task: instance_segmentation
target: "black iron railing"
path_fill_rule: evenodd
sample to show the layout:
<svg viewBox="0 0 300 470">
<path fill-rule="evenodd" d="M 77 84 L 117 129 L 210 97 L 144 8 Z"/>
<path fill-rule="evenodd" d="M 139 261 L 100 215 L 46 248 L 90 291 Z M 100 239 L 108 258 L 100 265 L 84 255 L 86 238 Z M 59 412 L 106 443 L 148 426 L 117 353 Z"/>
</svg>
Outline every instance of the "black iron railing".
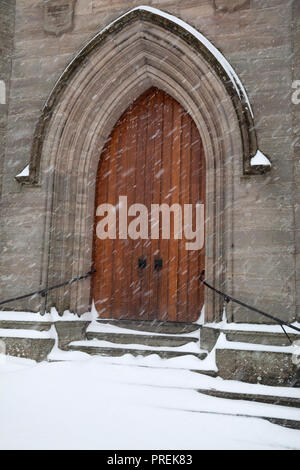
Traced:
<svg viewBox="0 0 300 470">
<path fill-rule="evenodd" d="M 69 285 L 86 278 L 92 275 L 97 270 L 93 270 L 91 271 L 78 277 L 62 283 L 33 292 L 20 296 L 12 298 L 2 301 L 0 301 L 0 305 L 27 298 L 32 297 L 36 295 L 40 295 L 43 297 L 50 291 L 64 286 Z"/>
<path fill-rule="evenodd" d="M 262 311 L 239 300 L 234 298 L 231 296 L 215 288 L 205 281 L 205 271 L 203 270 L 199 278 L 202 283 L 207 287 L 215 292 L 224 298 L 225 302 L 228 303 L 231 301 L 254 312 L 259 314 L 267 318 L 272 320 L 281 326 L 282 329 L 291 344 L 293 344 L 293 342 L 286 331 L 284 327 L 288 327 L 300 333 L 300 328 L 290 324 L 274 316 Z"/>
</svg>

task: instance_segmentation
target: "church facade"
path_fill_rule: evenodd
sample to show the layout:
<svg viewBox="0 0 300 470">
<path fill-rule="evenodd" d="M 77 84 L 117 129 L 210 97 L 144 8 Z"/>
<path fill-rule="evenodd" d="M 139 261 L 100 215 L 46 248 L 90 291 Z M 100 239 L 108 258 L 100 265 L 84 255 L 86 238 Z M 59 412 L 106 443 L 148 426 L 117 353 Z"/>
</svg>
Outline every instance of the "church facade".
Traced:
<svg viewBox="0 0 300 470">
<path fill-rule="evenodd" d="M 265 318 L 231 303 L 224 307 L 224 298 L 200 285 L 199 276 L 204 269 L 207 281 L 216 288 L 288 322 L 300 321 L 300 240 L 299 236 L 300 128 L 300 4 L 286 0 L 163 0 L 146 2 L 142 6 L 134 1 L 76 0 L 0 0 L 1 49 L 0 208 L 0 288 L 2 300 L 50 287 L 84 275 L 94 269 L 93 275 L 67 286 L 2 306 L 2 310 L 46 313 L 54 306 L 61 315 L 66 310 L 79 315 L 89 311 L 93 301 L 101 318 L 195 322 L 204 311 L 204 323 L 219 322 L 225 315 L 228 323 L 266 323 Z M 199 251 L 185 251 L 182 239 L 163 240 L 160 231 L 155 240 L 101 240 L 96 236 L 97 206 L 101 203 L 115 204 L 121 196 L 127 196 L 129 204 L 203 204 L 205 215 L 204 243 Z"/>
</svg>

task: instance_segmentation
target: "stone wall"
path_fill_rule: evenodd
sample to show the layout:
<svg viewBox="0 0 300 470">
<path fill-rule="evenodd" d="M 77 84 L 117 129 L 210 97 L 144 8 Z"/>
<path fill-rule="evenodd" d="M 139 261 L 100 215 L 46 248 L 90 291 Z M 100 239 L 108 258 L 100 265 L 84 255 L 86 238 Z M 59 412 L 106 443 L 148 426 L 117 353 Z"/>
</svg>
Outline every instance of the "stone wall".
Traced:
<svg viewBox="0 0 300 470">
<path fill-rule="evenodd" d="M 267 175 L 243 177 L 239 169 L 232 174 L 233 242 L 227 249 L 233 251 L 232 264 L 226 267 L 227 286 L 232 294 L 269 312 L 290 320 L 295 318 L 296 306 L 296 284 L 299 293 L 299 273 L 296 282 L 295 233 L 295 215 L 298 207 L 297 176 L 299 155 L 299 107 L 292 104 L 292 81 L 299 78 L 299 52 L 297 59 L 296 52 L 299 42 L 299 2 L 287 0 L 190 0 L 182 1 L 161 0 L 141 2 L 176 15 L 198 29 L 222 52 L 241 78 L 250 98 L 254 111 L 259 148 L 272 159 L 272 171 Z M 48 248 L 45 244 L 45 215 L 47 211 L 43 188 L 21 186 L 14 178 L 29 162 L 34 130 L 45 102 L 55 83 L 72 58 L 85 43 L 107 24 L 138 4 L 134 1 L 80 0 L 76 2 L 72 29 L 58 36 L 44 30 L 44 0 L 17 0 L 15 31 L 15 46 L 13 55 L 6 156 L 3 162 L 4 179 L 2 203 L 0 288 L 2 297 L 18 295 L 38 288 L 41 284 L 45 253 Z M 257 317 L 244 311 L 232 310 L 229 318 L 238 321 L 258 321 Z M 38 310 L 41 306 L 39 298 L 28 303 L 8 304 L 7 308 Z M 5 5 L 13 2 L 1 0 Z M 297 240 L 296 249 L 299 253 Z"/>
<path fill-rule="evenodd" d="M 300 93 L 297 92 L 296 100 L 293 105 L 292 111 L 293 125 L 294 159 L 294 184 L 295 192 L 294 190 L 295 210 L 295 242 L 296 264 L 296 310 L 298 318 L 300 318 Z M 295 87 L 297 84 L 297 91 L 300 87 L 300 2 L 294 2 L 293 7 L 293 26 L 292 37 L 293 57 L 292 80 Z"/>
<path fill-rule="evenodd" d="M 6 133 L 9 89 L 11 70 L 11 57 L 13 49 L 15 13 L 15 0 L 0 0 L 0 195 L 1 197 L 3 169 L 5 150 Z"/>
</svg>

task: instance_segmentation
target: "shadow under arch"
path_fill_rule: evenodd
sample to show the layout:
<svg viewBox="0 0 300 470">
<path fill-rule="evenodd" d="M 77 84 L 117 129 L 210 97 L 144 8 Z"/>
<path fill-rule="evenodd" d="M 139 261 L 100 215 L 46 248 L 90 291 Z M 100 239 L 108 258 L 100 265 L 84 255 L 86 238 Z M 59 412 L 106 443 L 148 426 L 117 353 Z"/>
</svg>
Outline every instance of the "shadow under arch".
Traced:
<svg viewBox="0 0 300 470">
<path fill-rule="evenodd" d="M 231 257 L 232 217 L 230 205 L 233 195 L 233 174 L 251 172 L 250 158 L 257 153 L 257 145 L 252 116 L 246 98 L 211 51 L 189 31 L 156 10 L 142 7 L 130 11 L 114 22 L 93 38 L 78 54 L 61 76 L 46 103 L 36 130 L 32 151 L 29 177 L 21 183 L 40 184 L 46 196 L 47 205 L 44 235 L 43 282 L 45 286 L 72 278 L 89 271 L 92 259 L 95 177 L 101 151 L 116 122 L 132 101 L 152 86 L 158 87 L 173 97 L 189 112 L 199 131 L 204 145 L 206 162 L 207 211 L 206 230 L 206 262 L 207 276 L 218 286 L 230 290 L 230 278 L 224 274 L 231 271 Z M 79 314 L 88 310 L 90 306 L 90 280 L 85 280 L 66 288 L 54 291 L 46 299 L 45 309 L 55 306 L 60 313 L 68 309 Z M 213 293 L 207 292 L 205 301 L 207 321 L 219 320 L 222 313 L 222 302 Z"/>
</svg>

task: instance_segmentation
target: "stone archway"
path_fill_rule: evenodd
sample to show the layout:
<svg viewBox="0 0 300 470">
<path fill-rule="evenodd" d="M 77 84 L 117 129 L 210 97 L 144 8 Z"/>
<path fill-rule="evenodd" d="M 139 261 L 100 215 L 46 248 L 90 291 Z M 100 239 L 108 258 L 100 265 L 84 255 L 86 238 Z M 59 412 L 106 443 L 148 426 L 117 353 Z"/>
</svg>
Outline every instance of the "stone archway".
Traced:
<svg viewBox="0 0 300 470">
<path fill-rule="evenodd" d="M 231 203 L 233 195 L 233 173 L 250 173 L 250 158 L 257 152 L 257 143 L 249 104 L 242 89 L 208 46 L 183 25 L 157 10 L 142 7 L 130 11 L 106 28 L 84 47 L 61 76 L 47 102 L 37 128 L 30 165 L 30 176 L 22 183 L 41 184 L 47 195 L 47 213 L 45 225 L 43 285 L 51 285 L 77 276 L 90 271 L 92 256 L 95 181 L 99 155 L 115 123 L 130 103 L 151 86 L 161 89 L 178 101 L 189 113 L 194 121 L 202 138 L 206 159 L 207 179 L 206 262 L 207 276 L 219 287 L 230 290 L 230 279 L 225 276 L 225 270 L 231 271 L 231 250 L 232 224 Z M 61 312 L 68 309 L 79 314 L 88 310 L 90 305 L 90 282 L 89 279 L 52 293 L 47 297 L 46 310 L 53 305 Z M 220 318 L 222 307 L 220 299 L 206 291 L 206 320 L 211 321 Z"/>
</svg>

